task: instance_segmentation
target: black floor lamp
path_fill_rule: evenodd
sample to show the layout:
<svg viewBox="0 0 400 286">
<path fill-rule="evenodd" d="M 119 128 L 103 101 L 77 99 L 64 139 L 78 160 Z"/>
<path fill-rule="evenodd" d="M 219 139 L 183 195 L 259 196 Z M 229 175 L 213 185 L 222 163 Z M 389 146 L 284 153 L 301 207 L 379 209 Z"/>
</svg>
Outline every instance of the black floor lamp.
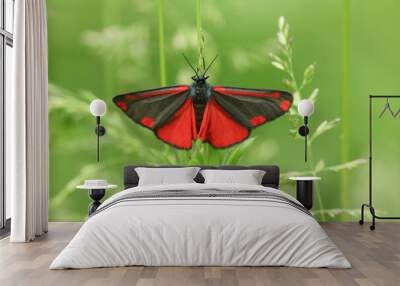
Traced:
<svg viewBox="0 0 400 286">
<path fill-rule="evenodd" d="M 105 127 L 103 127 L 100 123 L 100 117 L 104 116 L 107 110 L 107 108 L 106 104 L 103 100 L 97 99 L 96 99 L 91 102 L 90 107 L 90 111 L 92 115 L 96 117 L 96 124 L 95 133 L 97 136 L 97 162 L 99 162 L 100 156 L 100 136 L 101 136 L 105 135 L 106 131 Z"/>
</svg>

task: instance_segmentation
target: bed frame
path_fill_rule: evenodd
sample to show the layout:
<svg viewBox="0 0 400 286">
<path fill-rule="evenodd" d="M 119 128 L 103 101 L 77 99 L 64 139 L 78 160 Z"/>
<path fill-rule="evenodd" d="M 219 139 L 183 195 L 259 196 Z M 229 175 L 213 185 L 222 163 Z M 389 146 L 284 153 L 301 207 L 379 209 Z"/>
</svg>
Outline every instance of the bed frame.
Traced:
<svg viewBox="0 0 400 286">
<path fill-rule="evenodd" d="M 274 165 L 255 165 L 253 166 L 201 166 L 197 166 L 203 169 L 210 169 L 233 170 L 242 170 L 251 169 L 262 170 L 267 171 L 263 178 L 262 183 L 263 186 L 279 189 L 279 180 L 280 174 L 279 167 Z M 136 167 L 151 167 L 166 168 L 185 167 L 183 166 L 157 166 L 135 165 L 124 166 L 124 189 L 135 187 L 138 185 L 139 178 L 135 170 Z M 204 179 L 200 173 L 194 178 L 197 183 L 204 183 Z"/>
</svg>

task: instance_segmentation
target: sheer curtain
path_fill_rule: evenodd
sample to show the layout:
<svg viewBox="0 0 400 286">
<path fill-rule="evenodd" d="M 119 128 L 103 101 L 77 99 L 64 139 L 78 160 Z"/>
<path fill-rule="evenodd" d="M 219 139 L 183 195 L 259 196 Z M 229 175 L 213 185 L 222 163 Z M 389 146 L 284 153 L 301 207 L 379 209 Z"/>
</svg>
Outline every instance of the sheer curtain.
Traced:
<svg viewBox="0 0 400 286">
<path fill-rule="evenodd" d="M 11 212 L 11 231 L 10 242 L 28 242 L 47 231 L 48 225 L 48 124 L 47 101 L 48 92 L 47 87 L 48 80 L 47 75 L 47 29 L 45 0 L 17 0 L 15 4 L 15 22 L 14 55 L 13 92 L 11 98 L 6 99 L 7 108 L 6 119 L 6 165 L 8 170 L 6 174 L 6 187 L 11 188 L 11 197 L 12 201 Z"/>
</svg>

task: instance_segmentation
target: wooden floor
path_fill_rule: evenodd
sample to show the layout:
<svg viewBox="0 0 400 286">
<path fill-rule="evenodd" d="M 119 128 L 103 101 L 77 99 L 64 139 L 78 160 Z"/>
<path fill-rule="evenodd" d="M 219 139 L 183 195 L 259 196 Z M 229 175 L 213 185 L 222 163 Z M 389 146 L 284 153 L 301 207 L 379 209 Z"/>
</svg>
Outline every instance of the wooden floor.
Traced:
<svg viewBox="0 0 400 286">
<path fill-rule="evenodd" d="M 54 258 L 58 254 L 80 227 L 81 223 L 50 223 L 50 229 L 47 235 L 32 243 L 26 244 L 10 244 L 7 238 L 0 241 L 0 286 L 35 285 L 66 285 L 70 286 L 79 285 L 138 285 L 142 286 L 165 285 L 169 286 L 190 285 L 253 285 L 257 286 L 266 285 L 379 285 L 387 286 L 400 284 L 400 223 L 383 223 L 378 223 L 375 232 L 370 231 L 367 225 L 361 226 L 355 223 L 329 223 L 323 224 L 324 228 L 351 262 L 354 268 L 348 270 L 332 269 L 311 269 L 280 267 L 133 267 L 78 270 L 48 270 L 48 266 Z"/>
</svg>

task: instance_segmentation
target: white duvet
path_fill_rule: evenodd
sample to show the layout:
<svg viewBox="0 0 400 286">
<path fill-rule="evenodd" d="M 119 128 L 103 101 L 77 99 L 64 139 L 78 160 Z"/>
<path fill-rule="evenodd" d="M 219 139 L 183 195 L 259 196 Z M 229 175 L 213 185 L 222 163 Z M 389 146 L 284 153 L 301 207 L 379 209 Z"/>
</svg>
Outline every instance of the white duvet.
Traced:
<svg viewBox="0 0 400 286">
<path fill-rule="evenodd" d="M 314 218 L 290 205 L 254 198 L 207 198 L 159 198 L 125 201 L 112 205 L 89 218 L 72 240 L 51 264 L 49 269 L 105 267 L 136 265 L 155 266 L 273 266 L 316 267 L 351 268 L 350 264 L 341 252 L 331 240 Z M 296 201 L 291 197 L 278 190 L 260 186 L 221 184 L 181 184 L 174 185 L 135 187 L 116 194 L 104 202 L 100 208 L 112 200 L 133 192 L 176 190 L 192 190 L 205 191 L 210 188 L 218 190 L 262 190 L 282 195 Z"/>
</svg>

